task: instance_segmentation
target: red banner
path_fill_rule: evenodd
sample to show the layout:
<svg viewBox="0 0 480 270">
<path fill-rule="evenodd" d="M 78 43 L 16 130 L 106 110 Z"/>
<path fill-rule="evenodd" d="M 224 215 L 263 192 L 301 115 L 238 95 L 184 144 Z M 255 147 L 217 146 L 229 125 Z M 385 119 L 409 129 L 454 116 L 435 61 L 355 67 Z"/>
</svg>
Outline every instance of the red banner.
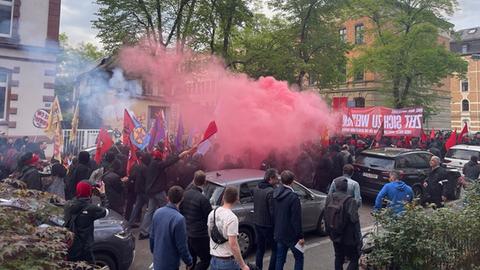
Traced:
<svg viewBox="0 0 480 270">
<path fill-rule="evenodd" d="M 366 135 L 376 135 L 380 127 L 384 124 L 384 136 L 408 136 L 417 137 L 421 136 L 423 128 L 423 108 L 416 108 L 394 109 L 383 107 L 372 107 L 368 108 L 349 108 L 344 111 L 342 119 L 342 133 Z"/>
</svg>

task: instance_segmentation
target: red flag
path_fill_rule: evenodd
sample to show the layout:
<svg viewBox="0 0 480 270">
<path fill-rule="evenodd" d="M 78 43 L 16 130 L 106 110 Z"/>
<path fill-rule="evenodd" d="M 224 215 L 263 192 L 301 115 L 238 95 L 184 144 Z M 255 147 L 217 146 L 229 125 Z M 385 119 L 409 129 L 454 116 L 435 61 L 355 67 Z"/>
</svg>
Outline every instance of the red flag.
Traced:
<svg viewBox="0 0 480 270">
<path fill-rule="evenodd" d="M 433 128 L 430 133 L 430 138 L 431 140 L 435 139 L 436 135 L 435 137 L 435 132 Z"/>
<path fill-rule="evenodd" d="M 466 134 L 468 134 L 468 126 L 466 121 L 464 125 L 464 126 L 458 138 L 458 143 L 462 143 L 463 137 Z"/>
<path fill-rule="evenodd" d="M 129 112 L 125 109 L 124 112 L 124 125 L 122 135 L 123 135 L 122 140 L 124 145 L 128 147 L 129 147 L 129 158 L 127 162 L 127 175 L 129 175 L 130 170 L 137 160 L 136 154 L 137 148 L 131 141 L 130 136 L 135 127 L 135 125 L 131 116 Z"/>
<path fill-rule="evenodd" d="M 334 111 L 342 109 L 346 107 L 347 107 L 348 101 L 348 97 L 333 97 L 332 102 L 332 108 Z"/>
<path fill-rule="evenodd" d="M 130 136 L 132 131 L 134 130 L 135 126 L 131 116 L 129 112 L 125 108 L 124 113 L 123 129 L 122 134 L 122 141 L 124 145 L 129 147 L 133 146 L 133 145 L 130 140 Z"/>
<path fill-rule="evenodd" d="M 208 139 L 214 135 L 218 130 L 215 121 L 211 121 L 213 122 L 210 122 L 203 136 L 202 142 Z"/>
<path fill-rule="evenodd" d="M 451 133 L 450 137 L 449 137 L 445 143 L 445 148 L 447 151 L 452 147 L 455 145 L 456 145 L 457 139 L 457 132 L 455 128 L 455 131 Z"/>
<path fill-rule="evenodd" d="M 381 139 L 384 135 L 384 123 L 382 120 L 382 123 L 375 136 L 375 140 L 376 142 L 380 142 Z"/>
<path fill-rule="evenodd" d="M 422 128 L 420 141 L 423 143 L 426 143 L 427 141 L 427 136 L 424 131 Z"/>
<path fill-rule="evenodd" d="M 102 158 L 106 152 L 110 149 L 113 144 L 113 141 L 110 136 L 106 130 L 102 128 L 99 132 L 97 139 L 96 151 L 94 159 L 97 164 L 100 164 Z"/>
</svg>

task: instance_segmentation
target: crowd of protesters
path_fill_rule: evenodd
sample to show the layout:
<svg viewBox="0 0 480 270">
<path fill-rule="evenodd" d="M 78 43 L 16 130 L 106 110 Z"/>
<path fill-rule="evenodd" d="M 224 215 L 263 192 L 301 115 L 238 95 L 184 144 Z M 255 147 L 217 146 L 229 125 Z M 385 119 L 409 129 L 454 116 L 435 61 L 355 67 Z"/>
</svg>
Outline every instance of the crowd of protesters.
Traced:
<svg viewBox="0 0 480 270">
<path fill-rule="evenodd" d="M 139 239 L 149 239 L 156 269 L 175 269 L 179 261 L 156 260 L 156 256 L 178 258 L 196 269 L 220 269 L 248 269 L 240 254 L 237 241 L 238 229 L 238 220 L 230 208 L 238 199 L 238 191 L 225 192 L 223 206 L 213 212 L 209 202 L 202 193 L 206 181 L 203 171 L 220 169 L 255 168 L 266 170 L 265 181 L 259 184 L 258 191 L 254 195 L 257 244 L 256 267 L 263 269 L 263 257 L 266 246 L 272 246 L 272 254 L 268 269 L 283 269 L 288 249 L 292 251 L 295 259 L 295 269 L 303 269 L 303 253 L 298 249 L 304 245 L 302 230 L 300 203 L 289 185 L 296 179 L 307 186 L 329 193 L 328 205 L 348 202 L 345 211 L 349 217 L 347 224 L 342 224 L 342 232 L 351 236 L 340 238 L 334 223 L 331 227 L 329 233 L 334 245 L 336 256 L 336 266 L 343 264 L 346 255 L 351 259 L 353 270 L 356 266 L 354 262 L 359 254 L 359 232 L 358 209 L 362 203 L 359 184 L 352 179 L 354 158 L 363 150 L 374 147 L 420 148 L 430 151 L 434 156 L 431 161 L 432 172 L 425 182 L 426 193 L 431 193 L 431 203 L 440 204 L 444 199 L 443 194 L 437 190 L 439 180 L 444 178 L 444 171 L 439 165 L 445 154 L 445 141 L 448 135 L 438 132 L 434 138 L 423 141 L 419 138 L 405 138 L 385 137 L 378 142 L 371 137 L 336 137 L 329 140 L 302 144 L 295 160 L 291 159 L 286 150 L 273 150 L 266 156 L 261 164 L 253 164 L 247 149 L 243 157 L 234 157 L 227 155 L 220 159 L 216 154 L 219 146 L 215 145 L 206 155 L 199 155 L 194 148 L 181 151 L 166 148 L 161 142 L 151 151 L 137 151 L 135 164 L 129 168 L 129 148 L 119 143 L 114 144 L 103 157 L 98 165 L 87 151 L 83 151 L 60 162 L 54 159 L 49 162 L 45 160 L 46 142 L 31 142 L 28 137 L 15 140 L 0 139 L 0 169 L 2 178 L 13 177 L 24 181 L 28 188 L 47 191 L 69 201 L 65 217 L 80 216 L 87 235 L 93 234 L 93 221 L 109 213 L 87 203 L 94 192 L 102 198 L 102 204 L 124 216 L 130 227 L 140 227 Z M 381 209 L 383 199 L 389 199 L 391 208 L 397 213 L 403 211 L 403 207 L 399 202 L 412 199 L 411 188 L 401 181 L 399 172 L 391 172 L 390 177 L 392 184 L 385 185 L 378 197 L 374 208 Z M 480 173 L 480 166 L 473 156 L 464 169 L 465 176 L 476 179 Z M 93 261 L 92 253 L 77 254 L 82 247 L 76 246 L 77 251 L 68 256 L 75 260 Z M 464 143 L 480 145 L 480 136 L 464 137 Z M 172 232 L 154 229 L 171 219 Z M 176 244 L 178 253 L 174 253 L 163 244 L 157 242 Z M 82 237 L 84 246 L 91 246 L 94 237 Z M 212 229 L 218 232 L 218 239 L 212 239 Z M 88 206 L 91 214 L 83 214 Z M 211 163 L 212 158 L 220 161 Z M 279 178 L 282 183 L 277 187 Z M 277 171 L 283 171 L 280 177 Z"/>
</svg>

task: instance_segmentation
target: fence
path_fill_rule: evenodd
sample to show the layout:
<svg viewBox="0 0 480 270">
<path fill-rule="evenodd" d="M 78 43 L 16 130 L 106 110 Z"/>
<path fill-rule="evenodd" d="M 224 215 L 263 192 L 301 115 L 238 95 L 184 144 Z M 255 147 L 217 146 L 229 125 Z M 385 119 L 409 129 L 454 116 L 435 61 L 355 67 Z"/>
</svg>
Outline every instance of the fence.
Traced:
<svg viewBox="0 0 480 270">
<path fill-rule="evenodd" d="M 64 129 L 63 132 L 64 142 L 63 153 L 65 154 L 69 153 L 76 154 L 80 151 L 96 145 L 96 139 L 99 133 L 99 129 L 78 129 L 77 132 L 76 139 L 72 142 L 70 141 L 71 135 L 71 129 Z"/>
</svg>

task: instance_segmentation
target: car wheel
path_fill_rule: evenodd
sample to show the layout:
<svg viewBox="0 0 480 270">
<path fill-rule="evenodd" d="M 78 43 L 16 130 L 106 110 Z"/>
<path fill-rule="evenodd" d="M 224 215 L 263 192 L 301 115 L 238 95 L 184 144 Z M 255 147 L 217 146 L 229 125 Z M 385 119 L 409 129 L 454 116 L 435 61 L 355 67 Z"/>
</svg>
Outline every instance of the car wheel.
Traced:
<svg viewBox="0 0 480 270">
<path fill-rule="evenodd" d="M 107 254 L 103 253 L 99 253 L 101 254 L 94 254 L 95 258 L 95 264 L 103 269 L 117 270 L 117 267 L 115 261 L 112 257 Z"/>
<path fill-rule="evenodd" d="M 325 236 L 326 234 L 326 226 L 324 218 L 323 213 L 322 213 L 319 218 L 319 220 L 317 226 L 316 233 L 321 236 Z"/>
<path fill-rule="evenodd" d="M 253 250 L 254 240 L 252 231 L 248 228 L 244 227 L 240 227 L 239 229 L 238 242 L 242 256 L 245 257 Z"/>
</svg>

